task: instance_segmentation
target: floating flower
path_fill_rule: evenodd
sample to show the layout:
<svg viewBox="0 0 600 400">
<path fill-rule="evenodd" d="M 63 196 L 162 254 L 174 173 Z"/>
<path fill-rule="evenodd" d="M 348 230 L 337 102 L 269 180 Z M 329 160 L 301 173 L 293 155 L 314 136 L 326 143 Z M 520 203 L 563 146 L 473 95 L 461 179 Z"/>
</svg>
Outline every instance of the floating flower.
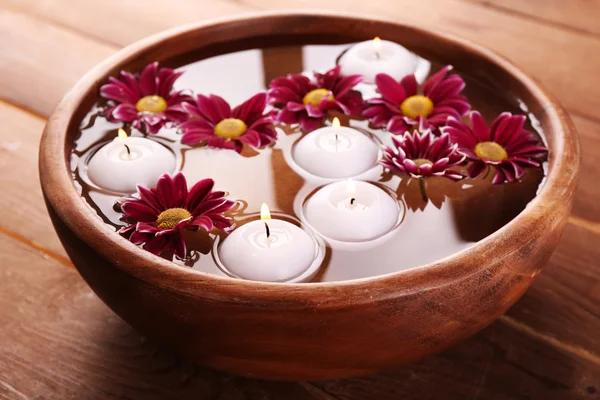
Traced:
<svg viewBox="0 0 600 400">
<path fill-rule="evenodd" d="M 356 115 L 360 114 L 364 106 L 362 95 L 352 89 L 364 79 L 361 75 L 340 76 L 341 67 L 337 66 L 323 74 L 314 73 L 314 80 L 300 74 L 292 74 L 274 79 L 269 86 L 269 104 L 281 109 L 277 115 L 277 121 L 282 123 L 289 124 L 299 123 L 303 131 L 311 131 L 319 127 L 329 110 L 339 110 L 348 115 Z"/>
<path fill-rule="evenodd" d="M 164 126 L 169 123 L 180 123 L 187 120 L 188 116 L 182 108 L 182 104 L 192 100 L 191 96 L 184 94 L 180 91 L 173 91 L 173 83 L 183 74 L 168 68 L 158 69 L 158 63 L 154 62 L 145 67 L 141 74 L 137 76 L 125 71 L 121 71 L 120 80 L 110 76 L 109 83 L 102 86 L 100 90 L 101 96 L 111 101 L 104 112 L 107 119 L 113 122 L 119 121 L 131 123 L 134 128 L 149 133 L 156 133 Z"/>
<path fill-rule="evenodd" d="M 429 130 L 422 133 L 415 131 L 414 133 L 406 132 L 401 136 L 392 136 L 394 147 L 388 147 L 384 150 L 381 164 L 387 169 L 394 173 L 402 175 L 408 175 L 414 178 L 423 178 L 433 176 L 445 177 L 455 181 L 465 178 L 462 173 L 451 168 L 461 165 L 466 157 L 458 151 L 458 146 L 450 142 L 450 135 L 444 132 L 437 140 Z"/>
<path fill-rule="evenodd" d="M 166 173 L 159 178 L 156 188 L 148 189 L 138 185 L 139 199 L 127 200 L 122 203 L 121 208 L 124 215 L 123 220 L 131 224 L 119 230 L 120 234 L 135 244 L 142 245 L 146 250 L 158 255 L 170 249 L 176 256 L 183 259 L 186 255 L 186 245 L 182 235 L 183 229 L 195 231 L 203 227 L 206 231 L 210 231 L 214 228 L 225 229 L 231 226 L 231 221 L 222 214 L 233 207 L 235 203 L 225 198 L 225 193 L 221 191 L 213 191 L 214 181 L 210 179 L 204 179 L 195 184 L 189 191 L 185 177 L 182 173 L 178 173 L 172 177 Z"/>
<path fill-rule="evenodd" d="M 446 76 L 452 67 L 446 66 L 425 81 L 420 89 L 414 74 L 408 75 L 398 82 L 386 74 L 377 74 L 375 82 L 381 97 L 367 100 L 368 106 L 362 113 L 375 126 L 387 126 L 387 130 L 393 133 L 400 134 L 410 130 L 424 120 L 430 125 L 434 133 L 439 133 L 438 128 L 444 125 L 449 117 L 454 117 L 458 119 L 468 113 L 470 106 L 466 97 L 460 94 L 466 85 L 461 77 L 455 74 Z"/>
<path fill-rule="evenodd" d="M 507 112 L 500 114 L 494 121 L 488 130 L 484 120 L 479 112 L 474 111 L 470 115 L 471 127 L 460 120 L 450 119 L 443 131 L 450 134 L 451 140 L 458 145 L 460 151 L 472 162 L 468 169 L 468 174 L 472 179 L 483 173 L 487 166 L 494 166 L 497 170 L 492 182 L 498 184 L 519 180 L 523 176 L 525 167 L 540 167 L 539 157 L 549 151 L 540 145 L 532 133 L 523 128 L 526 118 L 522 115 L 513 115 Z"/>
<path fill-rule="evenodd" d="M 231 149 L 242 152 L 243 142 L 255 148 L 263 148 L 277 140 L 277 134 L 273 126 L 273 118 L 271 113 L 265 113 L 267 98 L 266 93 L 259 93 L 232 110 L 229 104 L 222 98 L 216 95 L 205 96 L 198 95 L 195 104 L 184 104 L 184 108 L 192 118 L 181 125 L 183 136 L 180 142 L 190 145 L 202 143 L 211 147 Z"/>
</svg>

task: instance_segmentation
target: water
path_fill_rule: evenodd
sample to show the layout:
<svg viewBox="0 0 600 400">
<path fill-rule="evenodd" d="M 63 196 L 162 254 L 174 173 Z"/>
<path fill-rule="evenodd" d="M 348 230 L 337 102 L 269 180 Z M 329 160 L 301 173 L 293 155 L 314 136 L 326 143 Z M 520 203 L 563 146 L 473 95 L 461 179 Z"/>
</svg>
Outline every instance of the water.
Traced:
<svg viewBox="0 0 600 400">
<path fill-rule="evenodd" d="M 423 200 L 417 181 L 384 174 L 380 167 L 376 167 L 365 176 L 396 195 L 404 214 L 401 224 L 385 241 L 369 248 L 362 246 L 343 248 L 327 246 L 323 266 L 313 281 L 339 281 L 385 274 L 409 269 L 436 261 L 467 248 L 499 229 L 522 211 L 536 194 L 544 177 L 542 169 L 528 169 L 521 182 L 496 186 L 491 185 L 492 174 L 484 179 L 466 179 L 457 183 L 444 178 L 429 178 L 427 187 L 428 203 Z M 258 151 L 246 150 L 240 155 L 233 151 L 189 147 L 178 144 L 179 134 L 173 130 L 164 130 L 150 137 L 171 149 L 176 155 L 180 166 L 190 185 L 203 178 L 214 178 L 217 188 L 229 192 L 229 198 L 240 201 L 234 212 L 234 221 L 238 221 L 250 214 L 259 213 L 262 202 L 266 202 L 274 212 L 300 218 L 303 201 L 324 182 L 303 178 L 289 166 L 290 149 L 303 133 L 289 127 L 278 127 L 279 139 L 274 147 Z M 191 89 L 196 93 L 217 94 L 225 98 L 233 107 L 266 88 L 271 79 L 285 74 L 306 71 L 325 71 L 334 65 L 337 58 L 349 45 L 310 45 L 306 46 L 247 50 L 206 59 L 181 67 L 187 72 L 176 82 L 176 89 Z M 84 121 L 72 155 L 73 178 L 84 200 L 106 223 L 117 229 L 123 225 L 114 204 L 120 197 L 90 185 L 85 177 L 85 162 L 99 145 L 113 139 L 121 125 L 109 123 L 102 117 L 95 116 L 98 110 L 94 106 Z M 468 82 L 465 92 L 474 108 L 480 111 L 489 123 L 502 111 L 522 113 L 519 100 L 485 86 L 455 70 Z M 208 273 L 223 275 L 212 255 L 216 234 L 187 233 L 189 257 L 184 261 L 163 255 L 178 264 Z M 389 143 L 391 134 L 369 128 L 367 122 L 338 115 L 344 124 L 366 131 L 383 143 Z M 534 132 L 537 125 L 528 121 L 528 129 Z M 441 65 L 433 63 L 431 71 L 437 71 Z M 142 136 L 141 132 L 133 131 L 132 136 Z"/>
</svg>

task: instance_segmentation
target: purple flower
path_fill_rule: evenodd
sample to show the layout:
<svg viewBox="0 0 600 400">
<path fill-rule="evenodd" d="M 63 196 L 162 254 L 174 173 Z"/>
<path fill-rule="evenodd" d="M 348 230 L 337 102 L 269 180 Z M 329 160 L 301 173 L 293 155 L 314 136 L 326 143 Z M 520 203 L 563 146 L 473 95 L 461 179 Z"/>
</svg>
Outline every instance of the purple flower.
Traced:
<svg viewBox="0 0 600 400">
<path fill-rule="evenodd" d="M 314 73 L 314 80 L 300 74 L 292 74 L 274 79 L 269 86 L 269 104 L 280 109 L 276 118 L 278 122 L 289 124 L 299 123 L 303 131 L 310 131 L 319 127 L 329 110 L 338 110 L 347 115 L 359 115 L 364 107 L 364 103 L 360 92 L 351 90 L 364 79 L 359 75 L 340 76 L 341 67 L 337 66 L 323 74 Z"/>
<path fill-rule="evenodd" d="M 199 94 L 194 104 L 184 104 L 184 108 L 192 118 L 180 126 L 184 134 L 180 142 L 190 145 L 202 143 L 210 147 L 231 149 L 241 152 L 244 142 L 254 148 L 263 148 L 276 141 L 277 135 L 273 125 L 273 116 L 269 113 L 265 113 L 267 98 L 266 93 L 259 93 L 232 110 L 229 104 L 222 98 L 216 95 L 204 96 Z"/>
<path fill-rule="evenodd" d="M 164 126 L 170 123 L 177 124 L 187 120 L 188 116 L 182 108 L 182 104 L 192 100 L 191 96 L 172 90 L 174 82 L 183 74 L 168 68 L 157 69 L 159 63 L 155 62 L 146 66 L 139 77 L 123 70 L 119 79 L 109 76 L 109 83 L 102 86 L 100 90 L 101 96 L 109 100 L 109 105 L 104 112 L 107 119 L 112 122 L 118 121 L 131 123 L 134 128 L 149 133 L 156 133 Z"/>
<path fill-rule="evenodd" d="M 398 83 L 390 76 L 386 74 L 377 74 L 375 82 L 381 97 L 367 100 L 368 106 L 362 113 L 375 126 L 387 126 L 387 130 L 396 134 L 401 134 L 414 128 L 420 121 L 425 120 L 431 127 L 434 133 L 439 133 L 439 127 L 445 125 L 447 118 L 452 117 L 458 119 L 468 113 L 470 106 L 466 97 L 460 94 L 465 86 L 463 79 L 455 74 L 446 76 L 452 67 L 448 65 L 426 80 L 420 89 L 414 75 L 408 75 Z"/>
<path fill-rule="evenodd" d="M 465 155 L 472 162 L 468 169 L 468 174 L 472 179 L 483 173 L 487 166 L 495 166 L 496 173 L 493 179 L 493 184 L 500 184 L 506 182 L 514 182 L 523 176 L 525 167 L 540 167 L 539 157 L 547 153 L 547 148 L 541 146 L 532 133 L 524 129 L 526 117 L 522 115 L 513 115 L 507 112 L 500 114 L 494 121 L 488 130 L 484 120 L 479 112 L 473 111 L 470 115 L 471 127 L 459 120 L 450 119 L 447 126 L 442 129 L 449 134 L 453 142 L 457 144 L 461 153 Z"/>
<path fill-rule="evenodd" d="M 451 168 L 462 164 L 466 157 L 459 152 L 457 145 L 450 143 L 450 135 L 444 132 L 437 140 L 429 130 L 422 133 L 416 131 L 413 133 L 405 132 L 402 136 L 392 136 L 394 147 L 387 147 L 384 151 L 381 163 L 385 168 L 397 174 L 410 176 L 414 178 L 423 178 L 433 176 L 442 176 L 457 181 L 465 177 L 462 173 Z"/>
<path fill-rule="evenodd" d="M 166 173 L 160 177 L 156 188 L 148 189 L 138 185 L 139 199 L 128 200 L 123 202 L 121 206 L 124 216 L 122 220 L 131 224 L 119 230 L 120 234 L 135 244 L 143 245 L 144 249 L 158 255 L 168 250 L 173 251 L 174 255 L 180 258 L 186 258 L 186 245 L 182 235 L 182 229 L 195 231 L 201 228 L 210 231 L 215 227 L 219 229 L 225 229 L 231 227 L 231 221 L 222 214 L 234 206 L 235 202 L 225 199 L 225 193 L 221 191 L 213 191 L 214 181 L 210 179 L 204 179 L 195 184 L 189 191 L 185 177 L 182 173 L 178 173 L 172 177 Z"/>
</svg>

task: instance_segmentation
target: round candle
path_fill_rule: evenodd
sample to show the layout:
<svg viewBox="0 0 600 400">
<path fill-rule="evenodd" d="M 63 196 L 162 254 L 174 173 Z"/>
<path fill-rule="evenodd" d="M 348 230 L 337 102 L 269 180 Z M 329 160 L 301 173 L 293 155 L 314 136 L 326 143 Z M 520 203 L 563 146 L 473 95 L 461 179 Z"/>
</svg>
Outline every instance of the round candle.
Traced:
<svg viewBox="0 0 600 400">
<path fill-rule="evenodd" d="M 373 40 L 367 41 L 356 44 L 347 50 L 342 56 L 339 61 L 343 75 L 359 74 L 363 76 L 366 83 L 374 83 L 376 75 L 380 73 L 384 73 L 389 75 L 399 82 L 405 75 L 415 74 L 419 82 L 423 81 L 429 72 L 430 66 L 429 62 L 421 58 L 404 47 L 396 43 L 376 38 Z"/>
<path fill-rule="evenodd" d="M 304 207 L 304 215 L 309 225 L 324 237 L 344 242 L 357 242 L 368 241 L 379 237 L 392 230 L 398 222 L 399 216 L 398 202 L 382 189 L 368 182 L 347 180 L 333 183 L 322 188 L 309 198 Z"/>
<path fill-rule="evenodd" d="M 311 132 L 298 141 L 293 150 L 292 157 L 299 166 L 313 175 L 326 178 L 346 178 L 358 175 L 375 166 L 379 155 L 379 146 L 366 135 L 355 129 L 340 126 L 339 119 L 335 118 L 332 126 L 320 128 Z"/>
<path fill-rule="evenodd" d="M 119 134 L 113 141 L 105 145 L 94 154 L 87 165 L 87 175 L 92 182 L 100 187 L 119 193 L 134 193 L 138 184 L 148 187 L 154 187 L 159 177 L 165 173 L 174 173 L 176 166 L 175 155 L 166 148 L 153 140 L 139 137 L 128 137 L 124 129 L 119 129 Z"/>
<path fill-rule="evenodd" d="M 222 243 L 219 249 L 219 257 L 224 267 L 232 274 L 240 278 L 259 281 L 280 282 L 289 282 L 299 277 L 311 268 L 316 257 L 316 244 L 309 234 L 299 227 L 289 222 L 278 219 L 271 219 L 267 205 L 263 203 L 261 210 L 261 219 L 244 224 L 229 234 Z"/>
</svg>

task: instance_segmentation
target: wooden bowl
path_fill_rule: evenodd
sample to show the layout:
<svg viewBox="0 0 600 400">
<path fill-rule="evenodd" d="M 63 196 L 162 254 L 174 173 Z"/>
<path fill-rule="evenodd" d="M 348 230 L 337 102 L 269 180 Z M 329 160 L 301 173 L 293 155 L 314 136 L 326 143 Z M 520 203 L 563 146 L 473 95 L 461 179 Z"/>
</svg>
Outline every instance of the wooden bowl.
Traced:
<svg viewBox="0 0 600 400">
<path fill-rule="evenodd" d="M 579 164 L 578 138 L 565 111 L 546 91 L 512 64 L 489 51 L 461 39 L 393 22 L 329 13 L 288 12 L 256 14 L 185 26 L 145 39 L 118 52 L 88 73 L 63 99 L 46 126 L 40 149 L 40 176 L 48 208 L 59 237 L 81 275 L 104 302 L 137 330 L 200 364 L 243 375 L 270 379 L 293 380 L 329 379 L 366 374 L 407 363 L 439 351 L 475 333 L 506 311 L 529 287 L 556 247 L 570 212 Z M 183 268 L 140 249 L 119 236 L 91 212 L 74 187 L 69 167 L 70 151 L 81 120 L 96 100 L 100 84 L 123 69 L 136 70 L 153 61 L 174 66 L 218 54 L 244 49 L 289 44 L 357 42 L 376 36 L 396 41 L 428 58 L 441 60 L 474 77 L 502 88 L 522 99 L 545 131 L 551 152 L 547 180 L 536 198 L 510 223 L 468 249 L 428 265 L 398 273 L 337 283 L 277 284 L 228 279 Z"/>
</svg>

